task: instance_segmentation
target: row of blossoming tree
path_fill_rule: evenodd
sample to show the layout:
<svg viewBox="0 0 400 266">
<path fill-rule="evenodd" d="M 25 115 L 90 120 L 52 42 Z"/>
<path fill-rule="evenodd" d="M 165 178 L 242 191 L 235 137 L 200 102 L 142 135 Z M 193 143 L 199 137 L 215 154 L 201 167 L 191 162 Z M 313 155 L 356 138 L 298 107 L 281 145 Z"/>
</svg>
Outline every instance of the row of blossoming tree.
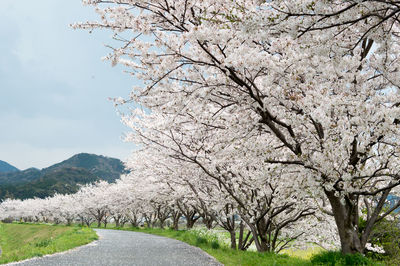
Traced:
<svg viewBox="0 0 400 266">
<path fill-rule="evenodd" d="M 122 64 L 142 85 L 134 87 L 129 97 L 115 99 L 116 105 L 134 107 L 122 120 L 133 129 L 126 139 L 139 145 L 140 149 L 128 160 L 132 173 L 123 179 L 141 192 L 135 195 L 151 194 L 135 199 L 161 207 L 157 216 L 160 220 L 167 208 L 184 213 L 189 227 L 199 216 L 209 228 L 218 223 L 235 237 L 234 231 L 249 232 L 251 236 L 242 235 L 239 240 L 239 248 L 245 247 L 251 240 L 259 251 L 279 251 L 286 243 L 281 241 L 309 236 L 330 238 L 325 243 L 335 243 L 337 238 L 343 253 L 364 253 L 374 225 L 392 214 L 400 202 L 388 208 L 385 203 L 389 194 L 399 194 L 400 117 L 399 84 L 399 25 L 400 5 L 395 1 L 344 1 L 278 0 L 274 1 L 248 0 L 205 1 L 183 0 L 147 1 L 121 0 L 112 1 L 84 0 L 84 4 L 93 5 L 100 17 L 99 21 L 76 24 L 75 27 L 92 30 L 105 28 L 113 30 L 115 42 L 111 52 L 106 58 L 114 64 Z M 128 198 L 131 192 L 123 193 Z"/>
<path fill-rule="evenodd" d="M 37 198 L 24 200 L 14 199 L 8 199 L 0 204 L 0 220 L 53 223 L 58 224 L 63 223 L 69 225 L 77 223 L 88 226 L 96 222 L 98 227 L 113 222 L 118 227 L 123 227 L 127 224 L 137 227 L 144 224 L 150 227 L 157 225 L 164 229 L 166 224 L 177 231 L 183 222 L 187 229 L 191 229 L 199 220 L 206 227 L 211 230 L 217 226 L 230 233 L 230 247 L 236 249 L 247 250 L 253 243 L 267 246 L 264 251 L 278 252 L 288 247 L 308 245 L 307 243 L 316 243 L 326 248 L 335 248 L 338 243 L 332 217 L 313 211 L 313 215 L 306 219 L 302 217 L 303 212 L 293 208 L 286 208 L 287 205 L 293 205 L 293 200 L 283 201 L 271 191 L 267 196 L 262 189 L 253 189 L 253 193 L 264 193 L 263 196 L 254 196 L 253 201 L 264 202 L 265 206 L 247 206 L 243 210 L 235 203 L 227 192 L 218 188 L 218 184 L 204 184 L 208 181 L 200 177 L 201 171 L 194 179 L 195 169 L 186 169 L 178 173 L 170 171 L 168 166 L 154 176 L 154 166 L 142 162 L 139 167 L 134 167 L 135 173 L 122 177 L 115 183 L 110 184 L 103 181 L 94 184 L 84 185 L 76 194 L 62 195 L 58 194 L 44 199 Z M 244 201 L 245 205 L 250 205 L 251 201 Z M 140 151 L 134 155 L 142 155 Z M 157 169 L 163 169 L 158 165 Z"/>
</svg>

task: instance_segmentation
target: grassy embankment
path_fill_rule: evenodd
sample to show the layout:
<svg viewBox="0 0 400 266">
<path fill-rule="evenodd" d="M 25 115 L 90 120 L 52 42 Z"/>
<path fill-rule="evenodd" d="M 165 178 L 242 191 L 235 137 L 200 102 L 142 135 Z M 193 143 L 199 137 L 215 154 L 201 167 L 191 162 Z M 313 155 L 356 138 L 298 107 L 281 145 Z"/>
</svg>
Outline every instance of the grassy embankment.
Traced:
<svg viewBox="0 0 400 266">
<path fill-rule="evenodd" d="M 76 227 L 46 225 L 42 224 L 4 224 L 0 223 L 0 247 L 2 251 L 2 255 L 0 257 L 0 264 L 27 259 L 30 258 L 63 251 L 92 242 L 94 240 L 99 239 L 93 229 Z"/>
</svg>

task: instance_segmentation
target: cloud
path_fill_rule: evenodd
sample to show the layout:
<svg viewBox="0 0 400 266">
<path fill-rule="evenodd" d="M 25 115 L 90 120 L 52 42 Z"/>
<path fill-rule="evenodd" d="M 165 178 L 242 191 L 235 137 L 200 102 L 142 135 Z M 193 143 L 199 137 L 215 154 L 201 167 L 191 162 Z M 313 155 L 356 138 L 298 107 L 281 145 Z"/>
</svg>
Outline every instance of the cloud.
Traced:
<svg viewBox="0 0 400 266">
<path fill-rule="evenodd" d="M 0 12 L 0 48 L 2 52 L 0 59 L 0 124 L 2 128 L 0 135 L 0 159 L 12 162 L 15 158 L 22 167 L 34 166 L 43 167 L 53 162 L 55 158 L 64 159 L 73 152 L 87 152 L 94 151 L 105 155 L 110 154 L 122 158 L 135 146 L 121 142 L 121 136 L 127 129 L 120 122 L 112 103 L 107 100 L 107 97 L 126 96 L 136 81 L 126 74 L 122 73 L 121 68 L 111 68 L 109 64 L 103 62 L 99 59 L 109 52 L 102 44 L 111 42 L 111 32 L 97 32 L 90 34 L 84 31 L 70 29 L 69 24 L 75 22 L 96 19 L 95 11 L 83 6 L 80 1 L 45 0 L 39 1 L 25 1 L 3 0 Z"/>
</svg>

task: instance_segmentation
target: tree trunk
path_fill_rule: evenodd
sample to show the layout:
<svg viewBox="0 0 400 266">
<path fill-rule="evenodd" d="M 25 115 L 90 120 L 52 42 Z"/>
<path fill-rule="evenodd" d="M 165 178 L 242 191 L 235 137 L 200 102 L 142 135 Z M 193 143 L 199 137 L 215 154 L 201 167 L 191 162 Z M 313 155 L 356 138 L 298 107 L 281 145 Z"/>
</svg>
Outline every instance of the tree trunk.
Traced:
<svg viewBox="0 0 400 266">
<path fill-rule="evenodd" d="M 88 228 L 89 227 L 90 227 L 92 223 L 92 220 L 91 222 L 88 218 L 86 221 L 85 219 L 85 222 Z"/>
<path fill-rule="evenodd" d="M 339 198 L 335 196 L 333 191 L 324 191 L 330 202 L 339 234 L 341 245 L 341 250 L 343 254 L 363 253 L 364 249 L 360 239 L 358 230 L 359 224 L 358 207 L 358 198 L 355 196 L 351 197 L 351 196 L 345 198 L 344 204 L 341 203 Z"/>
<path fill-rule="evenodd" d="M 187 229 L 192 229 L 196 221 L 197 220 L 188 219 L 187 217 L 186 222 L 187 220 L 186 225 Z"/>
<path fill-rule="evenodd" d="M 236 242 L 236 232 L 235 230 L 231 230 L 230 232 L 229 230 L 231 241 L 231 248 L 235 250 L 236 250 L 237 247 Z"/>
<path fill-rule="evenodd" d="M 170 208 L 166 207 L 164 207 L 160 205 L 156 209 L 156 217 L 160 222 L 160 228 L 163 229 L 164 229 L 165 222 L 169 217 L 171 212 Z"/>
<path fill-rule="evenodd" d="M 119 226 L 120 228 L 120 221 L 121 217 L 118 215 L 119 216 L 115 216 L 113 217 L 115 221 L 117 229 Z"/>
<path fill-rule="evenodd" d="M 275 251 L 271 248 L 270 241 L 266 237 L 269 227 L 266 227 L 266 225 L 264 219 L 261 219 L 256 225 L 251 223 L 247 223 L 250 228 L 253 238 L 255 244 L 258 252 L 270 252 Z"/>
<path fill-rule="evenodd" d="M 203 216 L 202 219 L 203 217 L 203 222 L 208 230 L 213 229 L 214 227 L 214 222 L 215 220 L 210 216 Z"/>
<path fill-rule="evenodd" d="M 160 228 L 163 229 L 164 229 L 165 220 L 167 219 L 159 219 L 160 221 Z"/>
<path fill-rule="evenodd" d="M 245 246 L 243 237 L 244 233 L 244 224 L 242 220 L 240 221 L 239 232 L 239 239 L 238 248 L 241 250 L 243 250 L 244 244 Z"/>
<path fill-rule="evenodd" d="M 246 236 L 244 238 L 244 225 L 243 221 L 241 221 L 240 226 L 239 236 L 239 240 L 238 249 L 244 251 L 248 249 L 252 243 L 254 239 L 252 236 L 250 240 L 249 241 L 250 234 L 251 236 L 251 231 L 247 232 Z"/>
<path fill-rule="evenodd" d="M 129 216 L 129 220 L 131 224 L 131 227 L 139 227 L 138 222 L 138 218 L 135 214 L 131 214 L 133 215 Z"/>
<path fill-rule="evenodd" d="M 176 211 L 172 212 L 173 227 L 173 231 L 174 230 L 178 231 L 179 229 L 179 220 L 182 215 L 179 211 Z"/>
<path fill-rule="evenodd" d="M 194 224 L 200 217 L 200 216 L 195 217 L 197 213 L 197 211 L 191 207 L 184 204 L 182 204 L 182 207 L 179 203 L 178 206 L 178 207 L 181 212 L 182 212 L 186 219 L 187 230 L 193 228 Z"/>
<path fill-rule="evenodd" d="M 154 228 L 156 221 L 157 216 L 155 212 L 153 212 L 149 214 L 148 213 L 144 214 L 145 221 L 146 221 L 148 229 L 149 228 Z"/>
<path fill-rule="evenodd" d="M 121 220 L 120 225 L 122 229 L 128 221 L 126 217 L 125 217 Z"/>
<path fill-rule="evenodd" d="M 71 226 L 73 219 L 74 218 L 69 218 L 65 219 L 67 220 L 67 226 Z"/>
<path fill-rule="evenodd" d="M 192 212 L 188 215 L 186 216 L 185 214 L 186 219 L 186 223 L 187 229 L 192 229 L 195 223 L 200 217 L 201 216 L 195 217 L 196 213 L 194 210 L 193 212 Z"/>
<path fill-rule="evenodd" d="M 223 229 L 224 228 L 227 231 L 229 232 L 231 240 L 231 248 L 236 250 L 237 246 L 236 239 L 236 232 L 235 215 L 231 215 L 230 217 L 228 216 L 225 218 L 221 218 L 223 217 L 218 218 L 219 223 Z M 225 214 L 229 214 L 229 210 L 230 210 L 228 205 L 226 205 Z"/>
<path fill-rule="evenodd" d="M 138 223 L 133 221 L 131 221 L 131 227 L 138 227 Z"/>
</svg>

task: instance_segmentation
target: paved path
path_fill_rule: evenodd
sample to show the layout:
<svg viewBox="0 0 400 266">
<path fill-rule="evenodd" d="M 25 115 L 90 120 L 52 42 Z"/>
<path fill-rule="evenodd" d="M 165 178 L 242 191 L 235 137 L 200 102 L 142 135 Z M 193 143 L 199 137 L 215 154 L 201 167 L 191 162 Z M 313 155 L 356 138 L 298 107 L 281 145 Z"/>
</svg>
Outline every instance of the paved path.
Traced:
<svg viewBox="0 0 400 266">
<path fill-rule="evenodd" d="M 120 266 L 125 265 L 169 265 L 174 266 L 183 265 L 221 265 L 214 259 L 200 249 L 179 241 L 163 237 L 136 232 L 112 230 L 96 229 L 99 239 L 93 243 L 67 252 L 62 253 L 10 264 L 10 265 L 49 266 L 63 265 L 80 266 L 91 266 L 100 265 L 109 266 L 116 265 Z"/>
</svg>

